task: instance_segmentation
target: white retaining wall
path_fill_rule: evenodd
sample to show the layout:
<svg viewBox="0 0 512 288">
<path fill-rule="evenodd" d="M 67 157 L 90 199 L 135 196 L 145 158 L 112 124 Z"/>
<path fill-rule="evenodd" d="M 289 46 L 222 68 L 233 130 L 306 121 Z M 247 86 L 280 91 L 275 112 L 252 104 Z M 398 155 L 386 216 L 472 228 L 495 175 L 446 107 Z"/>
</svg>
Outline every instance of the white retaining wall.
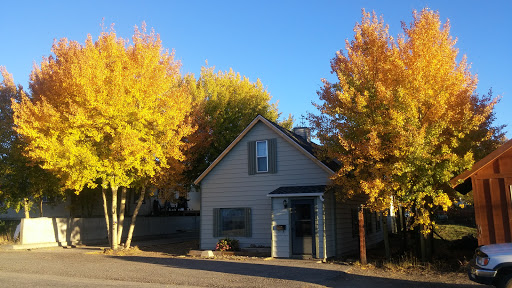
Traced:
<svg viewBox="0 0 512 288">
<path fill-rule="evenodd" d="M 63 245 L 81 243 L 90 243 L 107 242 L 107 234 L 105 220 L 104 218 L 52 218 L 43 217 L 39 218 L 23 218 L 21 221 L 21 232 L 20 236 L 21 244 L 29 244 L 56 243 Z M 199 227 L 199 216 L 171 216 L 167 217 L 137 217 L 133 237 L 164 235 L 184 231 L 198 231 Z M 124 224 L 123 233 L 123 241 L 127 235 L 130 223 L 130 219 L 126 219 Z"/>
</svg>

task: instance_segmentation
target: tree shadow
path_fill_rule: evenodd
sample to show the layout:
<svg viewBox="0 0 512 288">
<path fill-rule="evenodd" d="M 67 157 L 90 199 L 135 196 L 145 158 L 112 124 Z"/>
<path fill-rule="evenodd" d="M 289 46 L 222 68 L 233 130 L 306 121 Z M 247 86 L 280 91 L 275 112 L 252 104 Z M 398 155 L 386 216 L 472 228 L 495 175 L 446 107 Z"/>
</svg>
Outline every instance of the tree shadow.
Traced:
<svg viewBox="0 0 512 288">
<path fill-rule="evenodd" d="M 341 265 L 336 266 L 325 264 L 318 264 L 310 261 L 301 263 L 299 262 L 303 260 L 271 260 L 272 263 L 254 263 L 184 258 L 170 258 L 135 256 L 111 256 L 121 260 L 143 263 L 147 263 L 164 266 L 170 268 L 184 269 L 231 274 L 245 276 L 249 276 L 301 282 L 305 284 L 312 284 L 323 285 L 329 287 L 371 287 L 377 285 L 380 287 L 413 287 L 417 288 L 424 287 L 456 288 L 465 287 L 485 287 L 481 285 L 453 284 L 448 284 L 440 282 L 425 282 L 395 279 L 391 279 L 371 276 L 364 276 L 346 273 Z M 222 286 L 222 283 L 215 284 Z M 274 261 L 278 262 L 276 266 Z"/>
</svg>

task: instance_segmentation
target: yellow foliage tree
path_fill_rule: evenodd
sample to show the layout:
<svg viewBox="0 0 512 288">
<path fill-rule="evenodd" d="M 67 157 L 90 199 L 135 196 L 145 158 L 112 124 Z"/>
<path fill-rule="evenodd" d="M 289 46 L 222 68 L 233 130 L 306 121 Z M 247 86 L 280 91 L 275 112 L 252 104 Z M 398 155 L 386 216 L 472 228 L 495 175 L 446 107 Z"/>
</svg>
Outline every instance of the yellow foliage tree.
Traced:
<svg viewBox="0 0 512 288">
<path fill-rule="evenodd" d="M 61 198 L 63 193 L 59 186 L 58 179 L 51 173 L 45 170 L 22 154 L 26 144 L 23 138 L 14 129 L 14 124 L 12 103 L 20 100 L 25 93 L 20 85 L 16 86 L 13 80 L 12 75 L 8 73 L 5 67 L 0 66 L 0 75 L 4 78 L 0 85 L 0 192 L 0 213 L 5 212 L 6 209 L 12 208 L 17 212 L 23 207 L 25 218 L 30 218 L 29 212 L 34 203 L 38 202 L 40 216 L 43 217 L 43 197 L 51 198 L 56 197 Z"/>
<path fill-rule="evenodd" d="M 420 12 L 414 11 L 412 23 L 407 27 L 403 23 L 404 35 L 398 39 L 399 58 L 402 64 L 400 85 L 404 95 L 403 99 L 406 109 L 405 122 L 401 129 L 405 145 L 403 149 L 404 155 L 396 165 L 398 169 L 395 179 L 401 185 L 396 196 L 414 212 L 414 224 L 422 227 L 423 233 L 428 233 L 436 223 L 432 221 L 432 212 L 438 207 L 445 211 L 451 206 L 449 180 L 462 171 L 471 167 L 474 161 L 472 149 L 463 149 L 465 137 L 479 128 L 492 112 L 497 100 L 485 101 L 479 105 L 474 94 L 477 86 L 477 77 L 470 72 L 465 55 L 461 61 L 457 61 L 458 49 L 455 48 L 456 39 L 451 38 L 449 21 L 442 24 L 438 13 L 425 9 Z M 472 139 L 477 142 L 484 139 Z"/>
<path fill-rule="evenodd" d="M 213 67 L 202 67 L 200 77 L 196 80 L 193 75 L 187 75 L 183 80 L 183 85 L 187 87 L 195 99 L 195 115 L 193 119 L 198 128 L 189 141 L 195 145 L 188 152 L 188 168 L 185 172 L 185 183 L 192 183 L 222 152 L 243 130 L 255 117 L 259 114 L 272 121 L 277 121 L 280 114 L 277 107 L 277 103 L 271 103 L 272 97 L 258 78 L 254 83 L 246 77 L 232 70 L 215 72 Z M 290 129 L 293 124 L 293 119 L 291 115 L 280 124 Z"/>
<path fill-rule="evenodd" d="M 117 36 L 114 30 L 102 33 L 95 42 L 89 34 L 84 45 L 64 39 L 54 43 L 52 50 L 53 56 L 43 59 L 40 67 L 34 67 L 30 80 L 31 97 L 24 97 L 20 103 L 13 103 L 17 131 L 29 140 L 27 155 L 44 163 L 43 168 L 55 171 L 63 180 L 67 188 L 74 189 L 78 193 L 85 186 L 94 187 L 99 179 L 105 188 L 110 187 L 112 191 L 112 206 L 111 247 L 117 249 L 117 188 L 129 186 L 138 179 L 152 177 L 161 169 L 184 159 L 182 148 L 186 146 L 182 139 L 194 131 L 188 117 L 191 110 L 191 98 L 185 89 L 178 87 L 180 63 L 174 60 L 174 54 L 163 50 L 159 36 L 153 32 L 147 34 L 144 23 L 141 31 L 136 27 L 131 43 Z"/>
<path fill-rule="evenodd" d="M 401 65 L 400 61 L 392 61 L 398 57 L 397 47 L 393 43 L 393 38 L 388 35 L 388 27 L 374 15 L 363 12 L 362 23 L 355 25 L 355 40 L 346 42 L 347 57 L 340 50 L 331 62 L 332 72 L 337 74 L 338 83 L 330 83 L 324 80 L 324 87 L 319 93 L 320 99 L 324 101 L 322 105 L 316 105 L 322 114 L 320 116 L 310 115 L 318 131 L 317 136 L 327 150 L 327 156 L 339 160 L 343 165 L 333 178 L 333 183 L 344 190 L 338 195 L 342 197 L 353 197 L 357 195 L 366 195 L 367 205 L 376 211 L 388 208 L 394 186 L 392 175 L 396 172 L 393 164 L 400 154 L 400 131 L 392 128 L 396 126 L 400 127 L 404 120 L 400 113 L 401 107 L 395 102 L 400 92 L 394 87 L 395 79 L 399 77 Z"/>
<path fill-rule="evenodd" d="M 428 233 L 434 224 L 431 217 L 433 210 L 439 207 L 445 210 L 451 205 L 447 183 L 454 175 L 473 164 L 472 152 L 468 149 L 461 151 L 461 139 L 479 127 L 493 109 L 495 101 L 487 101 L 485 107 L 477 107 L 474 93 L 477 82 L 476 76 L 471 74 L 465 57 L 457 61 L 458 50 L 454 46 L 456 41 L 449 35 L 449 22 L 442 25 L 437 12 L 426 9 L 413 13 L 414 20 L 409 26 L 402 24 L 405 34 L 395 39 L 389 35 L 387 26 L 382 19 L 363 10 L 362 22 L 356 25 L 354 40 L 346 42 L 346 56 L 341 50 L 331 62 L 332 73 L 336 75 L 338 81 L 332 84 L 324 79 L 324 87 L 318 93 L 322 102 L 316 106 L 322 112 L 320 116 L 311 115 L 321 143 L 326 147 L 327 156 L 337 159 L 342 163 L 342 167 L 332 178 L 333 184 L 340 188 L 342 197 L 366 196 L 366 206 L 373 210 L 382 211 L 386 209 L 392 196 L 402 204 L 410 208 L 414 216 L 414 225 L 420 225 L 424 234 Z"/>
</svg>

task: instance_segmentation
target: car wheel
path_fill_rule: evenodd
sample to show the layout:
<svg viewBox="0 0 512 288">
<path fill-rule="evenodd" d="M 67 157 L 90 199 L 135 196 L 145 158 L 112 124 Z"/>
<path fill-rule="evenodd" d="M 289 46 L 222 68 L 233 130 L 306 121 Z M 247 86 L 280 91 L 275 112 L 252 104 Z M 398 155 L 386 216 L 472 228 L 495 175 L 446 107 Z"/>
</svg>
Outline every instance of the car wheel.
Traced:
<svg viewBox="0 0 512 288">
<path fill-rule="evenodd" d="M 499 281 L 498 282 L 497 288 L 512 288 L 512 273 L 508 274 L 501 276 Z"/>
</svg>

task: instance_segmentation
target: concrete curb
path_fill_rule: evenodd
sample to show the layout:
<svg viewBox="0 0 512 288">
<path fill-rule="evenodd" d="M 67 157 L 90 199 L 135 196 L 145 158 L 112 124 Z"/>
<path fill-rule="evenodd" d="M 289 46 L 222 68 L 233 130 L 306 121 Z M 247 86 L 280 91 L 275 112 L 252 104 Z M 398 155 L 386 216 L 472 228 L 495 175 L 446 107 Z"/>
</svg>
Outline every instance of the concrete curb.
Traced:
<svg viewBox="0 0 512 288">
<path fill-rule="evenodd" d="M 183 242 L 187 241 L 198 240 L 199 237 L 197 232 L 184 232 L 180 233 L 176 233 L 164 235 L 161 235 L 161 237 L 151 237 L 134 239 L 131 246 L 140 246 L 138 247 L 164 245 Z M 71 245 L 63 245 L 66 243 L 54 242 L 35 243 L 27 244 L 20 244 L 4 245 L 0 245 L 0 250 L 24 250 L 45 248 L 49 248 L 62 247 L 62 248 L 77 247 L 77 246 L 84 247 L 109 248 L 108 243 L 101 241 L 96 241 L 91 243 L 71 243 Z"/>
<path fill-rule="evenodd" d="M 46 248 L 61 247 L 59 243 L 55 242 L 48 242 L 46 243 L 24 244 L 5 245 L 1 246 L 1 249 L 8 250 L 24 250 L 33 249 Z"/>
</svg>

